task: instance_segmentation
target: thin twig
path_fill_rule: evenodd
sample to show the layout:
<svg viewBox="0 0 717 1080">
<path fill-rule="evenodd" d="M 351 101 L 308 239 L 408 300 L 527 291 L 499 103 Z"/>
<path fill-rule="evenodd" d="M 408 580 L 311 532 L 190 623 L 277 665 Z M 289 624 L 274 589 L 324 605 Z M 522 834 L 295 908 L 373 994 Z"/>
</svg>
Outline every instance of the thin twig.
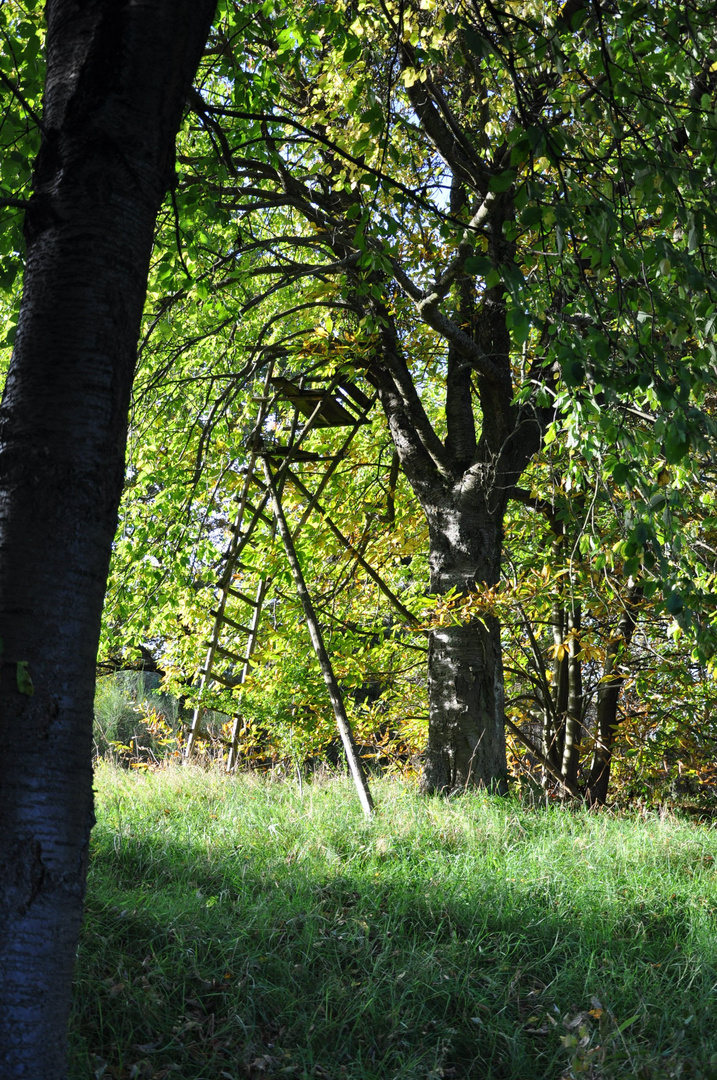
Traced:
<svg viewBox="0 0 717 1080">
<path fill-rule="evenodd" d="M 20 103 L 28 115 L 44 135 L 48 134 L 42 120 L 32 107 L 19 89 L 4 73 L 0 71 L 0 81 L 9 89 L 12 94 Z"/>
</svg>

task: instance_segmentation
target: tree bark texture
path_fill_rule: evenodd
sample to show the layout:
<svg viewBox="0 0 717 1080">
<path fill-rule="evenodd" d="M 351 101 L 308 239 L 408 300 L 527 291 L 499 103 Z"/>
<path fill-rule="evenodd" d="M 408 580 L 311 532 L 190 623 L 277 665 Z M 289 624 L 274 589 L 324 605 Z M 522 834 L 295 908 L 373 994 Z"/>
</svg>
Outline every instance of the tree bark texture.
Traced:
<svg viewBox="0 0 717 1080">
<path fill-rule="evenodd" d="M 462 625 L 449 625 L 433 631 L 430 636 L 428 666 L 429 692 L 429 738 L 425 753 L 421 786 L 425 792 L 452 793 L 476 786 L 504 793 L 508 785 L 504 727 L 504 701 L 500 630 L 497 620 L 489 615 Z M 499 581 L 502 543 L 503 499 L 492 513 L 481 486 L 476 489 L 462 480 L 440 506 L 423 505 L 429 519 L 431 591 L 443 595 L 453 588 L 462 594 L 485 585 L 492 586 Z"/>
<path fill-rule="evenodd" d="M 581 607 L 574 603 L 572 607 L 567 613 L 567 630 L 570 635 L 568 642 L 568 687 L 564 729 L 562 760 L 562 775 L 570 785 L 576 785 L 579 760 L 579 753 L 582 736 L 584 704 L 583 700 L 581 648 L 580 638 L 581 624 Z"/>
<path fill-rule="evenodd" d="M 431 793 L 455 793 L 478 786 L 503 794 L 507 789 L 507 771 L 504 726 L 504 699 L 499 626 L 496 619 L 488 616 L 484 623 L 472 622 L 465 625 L 444 627 L 431 633 L 429 645 L 429 714 L 430 734 L 421 781 L 422 790 Z"/>
<path fill-rule="evenodd" d="M 618 724 L 617 715 L 619 700 L 625 678 L 618 670 L 621 657 L 630 646 L 635 629 L 643 596 L 642 586 L 633 584 L 628 590 L 624 609 L 619 621 L 616 633 L 607 646 L 602 680 L 598 690 L 595 743 L 587 786 L 586 799 L 591 806 L 604 805 L 607 801 L 614 739 Z"/>
<path fill-rule="evenodd" d="M 551 618 L 553 644 L 552 683 L 545 686 L 545 700 L 543 704 L 542 737 L 542 753 L 555 769 L 559 769 L 562 756 L 562 742 L 564 734 L 564 718 L 567 705 L 568 687 L 568 660 L 567 655 L 560 656 L 559 650 L 565 638 L 566 626 L 565 611 L 561 603 L 556 603 L 553 608 Z M 552 774 L 544 769 L 542 779 L 544 787 L 550 783 Z"/>
<path fill-rule="evenodd" d="M 187 92 L 211 23 L 215 0 L 47 0 L 47 68 L 41 149 L 35 167 L 34 192 L 26 217 L 27 259 L 16 344 L 0 410 L 0 635 L 3 649 L 0 679 L 0 1074 L 4 1080 L 56 1080 L 66 1076 L 66 1029 L 85 884 L 89 836 L 93 820 L 91 753 L 95 662 L 105 584 L 123 479 L 127 415 L 156 214 L 173 174 L 174 142 Z"/>
</svg>

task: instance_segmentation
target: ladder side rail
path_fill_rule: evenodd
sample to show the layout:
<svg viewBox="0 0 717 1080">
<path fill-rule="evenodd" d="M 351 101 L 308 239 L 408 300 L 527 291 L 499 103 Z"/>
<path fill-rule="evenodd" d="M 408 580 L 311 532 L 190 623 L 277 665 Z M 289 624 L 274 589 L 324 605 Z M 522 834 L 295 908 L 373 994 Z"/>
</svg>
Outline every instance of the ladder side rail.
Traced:
<svg viewBox="0 0 717 1080">
<path fill-rule="evenodd" d="M 237 686 L 244 686 L 252 666 L 250 662 L 258 637 L 259 625 L 263 604 L 268 588 L 269 582 L 262 578 L 258 583 L 247 644 L 246 657 Z M 290 434 L 287 457 L 277 477 L 277 486 L 279 491 L 283 491 L 285 477 L 291 457 L 318 419 L 323 402 L 319 402 L 301 432 L 296 436 L 299 414 L 295 407 Z M 238 746 L 241 728 L 241 715 L 238 711 L 233 721 L 226 771 L 231 772 L 236 768 L 239 758 Z M 270 489 L 253 473 L 252 478 L 257 485 L 264 490 L 258 509 L 263 510 L 270 498 Z M 275 540 L 277 525 L 275 515 L 270 532 L 270 544 Z M 251 534 L 249 530 L 239 549 L 239 554 L 248 542 Z"/>
<path fill-rule="evenodd" d="M 230 551 L 221 583 L 212 635 L 202 671 L 198 695 L 185 751 L 188 759 L 192 754 L 200 726 L 203 694 L 210 681 L 220 635 L 231 582 L 231 574 L 241 553 L 246 546 L 259 520 L 269 498 L 267 490 L 252 519 L 250 527 L 237 545 L 234 551 Z M 298 421 L 298 413 L 295 409 L 290 438 L 291 450 L 296 451 L 318 422 L 325 399 L 339 383 L 339 377 L 335 376 L 296 438 L 294 438 Z M 247 659 L 237 686 L 244 683 L 250 668 L 248 661 L 256 643 L 261 609 L 266 593 L 266 583 L 262 580 L 257 589 L 257 602 L 252 619 L 247 651 Z M 243 488 L 239 511 L 235 520 L 235 540 L 240 528 L 251 482 L 257 480 L 256 473 L 257 451 L 253 449 Z M 258 429 L 267 411 L 268 393 L 273 370 L 273 361 L 267 370 L 258 418 L 254 431 Z M 282 492 L 291 461 L 292 455 L 288 454 L 275 479 L 277 490 Z M 239 729 L 237 716 L 235 721 L 229 758 L 235 761 Z M 275 524 L 271 531 L 271 540 L 275 535 Z"/>
<path fill-rule="evenodd" d="M 247 643 L 246 659 L 241 672 L 238 685 L 243 686 L 247 679 L 251 668 L 250 662 L 258 637 L 258 631 L 263 603 L 268 587 L 268 582 L 264 579 L 260 579 L 257 589 L 254 604 L 254 612 L 252 616 Z M 232 772 L 237 765 L 239 756 L 238 747 L 240 732 L 241 715 L 237 712 L 234 718 L 230 740 L 230 747 L 226 767 L 226 772 Z"/>
<path fill-rule="evenodd" d="M 193 753 L 201 722 L 202 699 L 210 679 L 218 642 L 221 634 L 222 619 L 227 602 L 228 594 L 227 588 L 231 580 L 231 572 L 225 574 L 227 581 L 220 585 L 212 633 L 201 674 L 196 702 L 185 749 L 185 755 L 188 760 Z M 252 449 L 240 499 L 240 503 L 232 529 L 231 549 L 240 531 L 253 473 L 256 467 L 257 454 L 256 449 Z M 264 382 L 262 398 L 254 431 L 258 428 L 266 415 L 271 375 L 273 370 L 273 360 L 268 366 Z"/>
<path fill-rule="evenodd" d="M 253 612 L 250 623 L 245 659 L 237 685 L 239 687 L 244 685 L 251 669 L 251 658 L 258 639 L 258 632 L 263 604 L 269 584 L 264 578 L 260 578 L 253 603 Z M 270 489 L 265 488 L 254 515 L 253 521 L 238 544 L 230 565 L 225 569 L 227 593 L 230 587 L 231 575 L 239 557 L 251 538 L 255 526 L 263 515 L 263 511 L 270 499 Z M 235 769 L 239 759 L 238 743 L 240 735 L 241 714 L 238 710 L 234 716 L 226 767 L 226 772 L 231 772 Z M 294 408 L 289 439 L 290 454 L 295 448 L 295 440 L 298 423 L 298 410 Z M 273 519 L 270 530 L 270 543 L 273 543 L 276 533 L 276 518 Z M 315 409 L 306 427 L 317 418 L 320 411 L 320 402 Z M 253 469 L 250 478 L 256 483 L 261 484 Z M 297 441 L 299 444 L 306 432 L 306 428 Z M 251 474 L 247 473 L 247 484 Z"/>
<path fill-rule="evenodd" d="M 211 679 L 211 674 L 222 628 L 224 614 L 228 598 L 228 588 L 231 582 L 231 572 L 236 563 L 236 555 L 230 558 L 230 566 L 225 571 L 216 596 L 217 605 L 215 611 L 212 633 L 201 672 L 200 683 L 185 750 L 185 757 L 190 758 L 194 750 L 198 732 L 201 726 L 202 701 L 206 689 Z M 254 471 L 257 457 L 256 452 L 252 451 L 234 527 L 240 530 L 245 507 L 250 479 L 250 474 Z"/>
<path fill-rule="evenodd" d="M 251 539 L 255 529 L 264 516 L 264 510 L 269 500 L 269 494 L 265 492 L 256 508 L 245 533 L 239 540 L 235 549 L 227 557 L 224 572 L 220 581 L 220 589 L 225 590 L 230 584 L 233 571 L 241 555 Z M 253 476 L 251 481 L 255 482 L 257 477 Z"/>
</svg>

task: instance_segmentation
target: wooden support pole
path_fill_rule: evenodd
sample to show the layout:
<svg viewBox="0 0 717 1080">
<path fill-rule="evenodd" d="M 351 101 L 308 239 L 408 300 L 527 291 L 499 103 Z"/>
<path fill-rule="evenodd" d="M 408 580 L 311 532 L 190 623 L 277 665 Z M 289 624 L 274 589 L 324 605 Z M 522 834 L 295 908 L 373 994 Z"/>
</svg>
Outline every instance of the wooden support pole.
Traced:
<svg viewBox="0 0 717 1080">
<path fill-rule="evenodd" d="M 365 773 L 357 749 L 340 690 L 326 649 L 312 602 L 306 585 L 288 524 L 285 518 L 268 461 L 262 458 L 267 482 L 272 498 L 278 530 L 283 542 L 304 612 L 311 639 L 332 705 L 349 766 L 362 808 L 368 818 L 372 815 L 374 806 Z"/>
</svg>

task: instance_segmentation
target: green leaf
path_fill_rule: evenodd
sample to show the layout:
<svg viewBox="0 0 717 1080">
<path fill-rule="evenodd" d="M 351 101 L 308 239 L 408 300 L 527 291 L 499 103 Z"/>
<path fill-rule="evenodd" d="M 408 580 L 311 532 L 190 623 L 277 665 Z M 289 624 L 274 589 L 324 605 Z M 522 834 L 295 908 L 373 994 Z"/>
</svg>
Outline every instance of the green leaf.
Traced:
<svg viewBox="0 0 717 1080">
<path fill-rule="evenodd" d="M 667 611 L 672 615 L 680 614 L 684 609 L 684 602 L 682 596 L 677 591 L 672 591 L 668 596 L 666 602 Z"/>
<path fill-rule="evenodd" d="M 627 1020 L 622 1023 L 618 1028 L 618 1033 L 620 1034 L 639 1019 L 639 1014 L 636 1014 Z"/>
<path fill-rule="evenodd" d="M 677 464 L 684 458 L 688 451 L 689 447 L 689 443 L 684 434 L 672 425 L 667 432 L 664 445 L 665 458 L 668 464 Z"/>
<path fill-rule="evenodd" d="M 604 361 L 608 360 L 610 353 L 610 343 L 603 338 L 598 337 L 593 340 L 594 353 L 597 359 L 604 362 Z"/>
<path fill-rule="evenodd" d="M 619 485 L 624 485 L 630 474 L 630 468 L 628 464 L 619 460 L 612 469 L 612 477 L 614 482 Z"/>
<path fill-rule="evenodd" d="M 586 5 L 575 12 L 570 19 L 571 29 L 576 32 L 582 25 L 588 13 L 588 6 Z"/>
<path fill-rule="evenodd" d="M 506 169 L 491 178 L 489 186 L 490 191 L 498 193 L 504 192 L 508 190 L 514 182 L 516 178 L 516 173 L 514 169 Z"/>
<path fill-rule="evenodd" d="M 542 220 L 543 214 L 543 207 L 535 205 L 529 205 L 522 211 L 520 218 L 521 223 L 525 228 L 529 228 L 539 224 Z"/>
<path fill-rule="evenodd" d="M 28 670 L 28 661 L 18 661 L 16 667 L 17 688 L 20 693 L 30 697 L 34 696 L 34 686 Z"/>
<path fill-rule="evenodd" d="M 526 161 L 530 154 L 531 150 L 531 146 L 527 136 L 523 135 L 513 147 L 511 152 L 510 163 L 511 166 L 517 166 Z"/>
<path fill-rule="evenodd" d="M 477 56 L 482 58 L 491 55 L 492 49 L 489 41 L 482 37 L 471 28 L 466 26 L 463 31 L 466 44 L 469 50 Z"/>
<path fill-rule="evenodd" d="M 347 44 L 342 57 L 344 64 L 349 64 L 359 59 L 362 49 L 361 42 L 358 38 L 354 38 Z"/>
<path fill-rule="evenodd" d="M 584 378 L 584 367 L 581 361 L 576 359 L 569 362 L 563 367 L 563 374 L 566 384 L 570 387 L 575 387 L 581 384 Z"/>
<path fill-rule="evenodd" d="M 484 277 L 489 274 L 493 267 L 492 261 L 488 258 L 484 256 L 471 256 L 466 259 L 464 266 L 467 273 L 474 274 L 478 276 Z"/>
<path fill-rule="evenodd" d="M 528 313 L 521 309 L 517 308 L 513 308 L 508 311 L 507 316 L 507 321 L 512 331 L 512 335 L 516 343 L 521 345 L 528 340 L 530 329 L 530 319 Z"/>
</svg>

